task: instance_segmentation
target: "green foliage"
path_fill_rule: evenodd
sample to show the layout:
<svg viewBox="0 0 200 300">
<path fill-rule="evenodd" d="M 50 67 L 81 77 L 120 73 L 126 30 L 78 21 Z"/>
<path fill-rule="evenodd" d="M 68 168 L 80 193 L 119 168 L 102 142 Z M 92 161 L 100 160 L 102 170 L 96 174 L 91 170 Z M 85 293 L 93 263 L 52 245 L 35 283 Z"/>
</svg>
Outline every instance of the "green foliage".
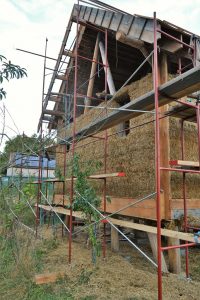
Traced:
<svg viewBox="0 0 200 300">
<path fill-rule="evenodd" d="M 41 143 L 40 138 L 35 134 L 31 135 L 30 137 L 24 134 L 22 135 L 18 135 L 9 140 L 6 141 L 5 144 L 4 150 L 2 154 L 0 154 L 0 174 L 6 174 L 6 169 L 9 162 L 9 160 L 10 154 L 15 152 L 22 153 L 28 155 L 30 155 L 34 153 L 39 153 L 45 146 L 52 145 L 53 141 L 48 137 L 44 138 L 41 145 Z"/>
<path fill-rule="evenodd" d="M 89 282 L 90 280 L 90 278 L 93 272 L 91 271 L 90 271 L 83 269 L 78 277 L 77 283 L 80 284 L 85 284 Z"/>
<path fill-rule="evenodd" d="M 61 170 L 57 165 L 54 172 L 55 177 L 59 179 L 60 180 L 64 180 L 64 177 Z"/>
<path fill-rule="evenodd" d="M 90 221 L 91 223 L 91 218 L 92 216 L 94 220 L 99 220 L 99 214 L 87 203 L 89 202 L 90 204 L 98 209 L 100 206 L 101 202 L 100 197 L 97 196 L 96 193 L 95 189 L 91 186 L 88 180 L 88 176 L 90 176 L 94 171 L 94 169 L 97 169 L 99 165 L 100 164 L 96 163 L 95 164 L 91 161 L 86 165 L 84 169 L 81 169 L 80 164 L 80 157 L 76 154 L 74 158 L 73 165 L 73 174 L 76 178 L 75 185 L 75 195 L 73 203 L 73 210 L 78 211 L 76 210 L 82 211 L 85 215 L 89 223 Z"/>
<path fill-rule="evenodd" d="M 37 195 L 37 189 L 36 185 L 35 185 L 31 183 L 35 180 L 32 178 L 30 178 L 29 182 L 26 183 L 22 188 L 23 195 L 28 199 L 30 200 L 34 199 Z"/>
<path fill-rule="evenodd" d="M 75 154 L 73 162 L 71 162 L 72 174 L 76 177 L 75 186 L 75 193 L 73 201 L 72 208 L 75 211 L 79 211 L 83 212 L 86 218 L 86 223 L 89 225 L 92 221 L 97 221 L 100 219 L 100 215 L 95 211 L 93 207 L 99 209 L 101 204 L 101 200 L 99 196 L 98 197 L 95 190 L 88 181 L 88 177 L 101 167 L 101 163 L 91 160 L 81 168 L 80 158 L 79 155 Z M 100 252 L 100 242 L 97 237 L 96 224 L 92 226 L 88 226 L 87 230 L 88 230 L 89 239 L 91 243 L 93 250 L 93 262 L 97 261 L 96 260 L 96 256 L 99 256 Z"/>
<path fill-rule="evenodd" d="M 3 83 L 5 79 L 8 81 L 15 78 L 18 79 L 22 78 L 26 76 L 27 76 L 27 72 L 25 68 L 22 68 L 19 66 L 11 63 L 11 61 L 7 61 L 6 57 L 5 57 L 2 55 L 0 55 L 0 84 L 4 84 Z M 6 91 L 2 88 L 0 88 L 0 100 L 1 100 L 6 97 Z"/>
</svg>

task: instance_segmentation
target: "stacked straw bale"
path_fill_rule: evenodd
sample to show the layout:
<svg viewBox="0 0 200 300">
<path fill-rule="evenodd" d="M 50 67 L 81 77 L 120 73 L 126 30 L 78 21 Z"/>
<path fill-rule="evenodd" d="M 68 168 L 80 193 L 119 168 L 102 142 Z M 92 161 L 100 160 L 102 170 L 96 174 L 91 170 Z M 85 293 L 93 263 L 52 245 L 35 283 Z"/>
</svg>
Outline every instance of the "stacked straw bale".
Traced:
<svg viewBox="0 0 200 300">
<path fill-rule="evenodd" d="M 120 137 L 117 133 L 108 139 L 107 158 L 107 173 L 122 171 L 126 173 L 126 177 L 122 178 L 113 178 L 107 180 L 107 195 L 119 197 L 130 197 L 137 198 L 151 193 L 155 191 L 155 178 L 154 169 L 155 159 L 154 155 L 155 151 L 154 132 L 154 128 L 153 115 L 149 113 L 147 113 L 130 120 L 130 128 L 134 127 L 127 136 Z M 104 163 L 104 141 L 93 138 L 87 138 L 78 142 L 76 148 L 75 152 L 79 154 L 81 158 L 81 165 L 84 166 L 90 160 L 96 160 Z M 122 92 L 125 96 L 125 98 L 129 97 L 132 101 L 143 94 L 152 90 L 153 88 L 152 74 L 149 74 L 143 78 L 126 86 Z M 191 160 L 196 161 L 198 152 L 197 141 L 197 136 L 196 125 L 185 123 L 185 160 Z M 181 159 L 180 136 L 180 127 L 179 120 L 171 117 L 169 122 L 170 152 L 170 159 Z M 95 109 L 91 109 L 88 113 L 77 118 L 76 127 L 77 131 L 99 118 L 102 118 L 106 114 L 105 110 Z M 198 176 L 192 175 L 187 175 L 187 182 L 188 198 L 199 198 L 199 181 Z M 171 175 L 171 198 L 182 198 L 182 193 L 181 185 L 182 183 L 182 175 L 177 173 Z M 93 180 L 92 183 L 95 187 L 100 195 L 102 195 L 103 184 L 101 180 L 97 181 Z M 72 134 L 72 125 L 65 129 L 61 130 L 59 134 L 63 138 Z M 57 153 L 57 164 L 63 171 L 63 154 Z M 108 103 L 108 106 L 119 107 L 118 98 Z M 108 135 L 115 133 L 119 130 L 119 126 L 108 129 Z M 62 193 L 62 189 L 61 185 L 56 185 L 56 193 Z M 71 158 L 71 150 L 67 154 L 67 164 Z M 99 169 L 97 173 L 104 173 L 104 165 Z M 98 133 L 98 136 L 103 137 L 105 133 Z M 69 193 L 69 184 L 66 188 L 66 193 Z M 144 123 L 148 123 L 142 126 L 138 126 Z M 63 146 L 57 147 L 62 148 Z"/>
</svg>

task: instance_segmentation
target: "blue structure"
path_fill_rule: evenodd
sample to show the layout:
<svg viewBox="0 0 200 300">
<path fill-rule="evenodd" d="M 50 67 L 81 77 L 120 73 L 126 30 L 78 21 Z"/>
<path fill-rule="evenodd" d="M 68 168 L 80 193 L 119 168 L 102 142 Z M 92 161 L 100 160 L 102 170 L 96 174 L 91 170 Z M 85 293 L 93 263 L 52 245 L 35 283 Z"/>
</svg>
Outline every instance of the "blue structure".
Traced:
<svg viewBox="0 0 200 300">
<path fill-rule="evenodd" d="M 45 157 L 42 158 L 41 163 L 39 157 L 35 155 L 27 155 L 19 153 L 14 153 L 14 157 L 12 159 L 12 166 L 15 167 L 32 168 L 36 169 L 40 167 L 39 166 L 42 162 L 42 168 L 44 168 L 55 169 L 56 163 L 55 159 L 49 159 Z"/>
</svg>

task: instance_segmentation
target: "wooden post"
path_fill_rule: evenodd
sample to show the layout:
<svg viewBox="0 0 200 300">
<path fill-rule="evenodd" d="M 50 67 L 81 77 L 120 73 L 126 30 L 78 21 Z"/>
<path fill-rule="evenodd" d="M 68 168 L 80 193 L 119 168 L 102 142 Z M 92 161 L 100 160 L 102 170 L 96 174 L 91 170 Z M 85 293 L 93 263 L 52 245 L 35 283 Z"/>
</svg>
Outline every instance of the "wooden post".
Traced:
<svg viewBox="0 0 200 300">
<path fill-rule="evenodd" d="M 165 167 L 169 167 L 170 153 L 169 125 L 169 118 L 164 118 L 160 120 L 160 154 L 161 166 Z M 164 191 L 165 214 L 165 218 L 170 220 L 171 216 L 170 204 L 171 194 L 171 172 L 161 171 L 161 187 Z M 180 273 L 181 269 L 180 249 L 177 249 L 168 251 L 169 261 L 169 270 L 174 273 Z M 162 52 L 160 60 L 160 85 L 168 81 L 168 72 L 167 55 Z M 181 242 L 178 239 L 168 238 L 168 245 L 177 245 Z M 160 108 L 160 113 L 164 113 L 168 111 L 169 105 L 165 105 Z"/>
<path fill-rule="evenodd" d="M 169 167 L 170 153 L 169 127 L 169 119 L 168 117 L 160 120 L 160 156 L 161 166 L 164 167 Z M 171 187 L 170 183 L 171 179 L 171 174 L 170 172 L 162 171 L 161 174 L 161 190 L 162 188 L 164 192 L 165 214 L 165 218 L 170 220 L 171 216 L 170 205 L 171 191 Z M 168 81 L 168 71 L 167 56 L 165 53 L 161 53 L 161 58 L 159 64 L 160 64 L 159 71 L 160 69 L 159 80 L 159 84 L 162 84 Z M 167 111 L 169 107 L 167 103 L 167 105 L 162 106 L 159 111 L 163 114 Z"/>
<path fill-rule="evenodd" d="M 178 249 L 174 249 L 168 250 L 169 262 L 169 271 L 173 273 L 178 274 L 181 272 L 181 263 L 180 248 L 176 248 Z M 168 246 L 173 246 L 180 245 L 180 240 L 178 239 L 172 238 L 168 238 Z M 176 229 L 177 231 L 177 226 Z"/>
<path fill-rule="evenodd" d="M 99 44 L 100 51 L 102 59 L 103 64 L 106 65 L 107 62 L 107 81 L 109 89 L 111 95 L 114 95 L 116 91 L 112 75 L 108 62 L 107 58 L 106 57 L 105 48 L 102 41 L 100 41 Z M 106 67 L 104 66 L 105 74 L 106 72 Z"/>
<path fill-rule="evenodd" d="M 154 258 L 157 263 L 157 235 L 153 233 L 147 233 L 151 247 L 153 255 Z M 166 263 L 163 253 L 162 254 L 161 258 L 162 262 L 162 272 L 168 273 L 168 269 Z"/>
<path fill-rule="evenodd" d="M 89 97 L 92 97 L 94 84 L 96 70 L 97 64 L 98 55 L 99 51 L 99 32 L 97 35 L 95 47 L 94 49 L 93 60 L 91 68 L 90 77 L 87 92 L 87 97 L 89 98 L 86 98 L 85 106 L 87 106 L 91 105 L 91 98 Z M 85 107 L 84 112 L 84 114 L 88 112 L 87 111 L 90 109 L 87 107 Z"/>
<path fill-rule="evenodd" d="M 119 250 L 119 233 L 115 228 L 114 229 L 112 225 L 111 228 L 111 250 L 115 252 L 118 252 Z"/>
</svg>

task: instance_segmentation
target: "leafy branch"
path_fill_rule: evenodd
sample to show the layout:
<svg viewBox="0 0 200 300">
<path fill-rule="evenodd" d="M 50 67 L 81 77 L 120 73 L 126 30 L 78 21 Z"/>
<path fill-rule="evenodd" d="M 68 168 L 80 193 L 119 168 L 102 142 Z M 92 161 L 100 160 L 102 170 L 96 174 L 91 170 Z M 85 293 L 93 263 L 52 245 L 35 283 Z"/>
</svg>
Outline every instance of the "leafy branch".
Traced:
<svg viewBox="0 0 200 300">
<path fill-rule="evenodd" d="M 18 79 L 22 78 L 25 76 L 27 76 L 27 72 L 25 68 L 22 68 L 18 65 L 12 64 L 11 61 L 7 61 L 6 57 L 5 57 L 2 55 L 0 55 L 0 85 L 2 85 L 5 79 L 8 81 L 15 78 Z M 1 100 L 6 97 L 6 91 L 2 88 L 0 88 L 0 100 Z"/>
<path fill-rule="evenodd" d="M 82 211 L 85 216 L 87 224 L 91 224 L 92 221 L 98 221 L 100 218 L 99 214 L 87 203 L 89 203 L 96 208 L 99 209 L 101 204 L 101 200 L 99 196 L 98 197 L 95 190 L 88 181 L 88 177 L 98 169 L 101 167 L 101 163 L 90 160 L 84 167 L 80 168 L 80 157 L 76 154 L 74 158 L 72 168 L 73 174 L 76 178 L 75 185 L 75 193 L 74 200 L 71 208 L 75 211 Z M 92 226 L 88 226 L 87 229 L 89 240 L 92 246 L 93 256 L 93 261 L 96 262 L 96 256 L 99 256 L 100 250 L 100 241 L 97 237 L 97 230 L 96 225 Z"/>
</svg>

